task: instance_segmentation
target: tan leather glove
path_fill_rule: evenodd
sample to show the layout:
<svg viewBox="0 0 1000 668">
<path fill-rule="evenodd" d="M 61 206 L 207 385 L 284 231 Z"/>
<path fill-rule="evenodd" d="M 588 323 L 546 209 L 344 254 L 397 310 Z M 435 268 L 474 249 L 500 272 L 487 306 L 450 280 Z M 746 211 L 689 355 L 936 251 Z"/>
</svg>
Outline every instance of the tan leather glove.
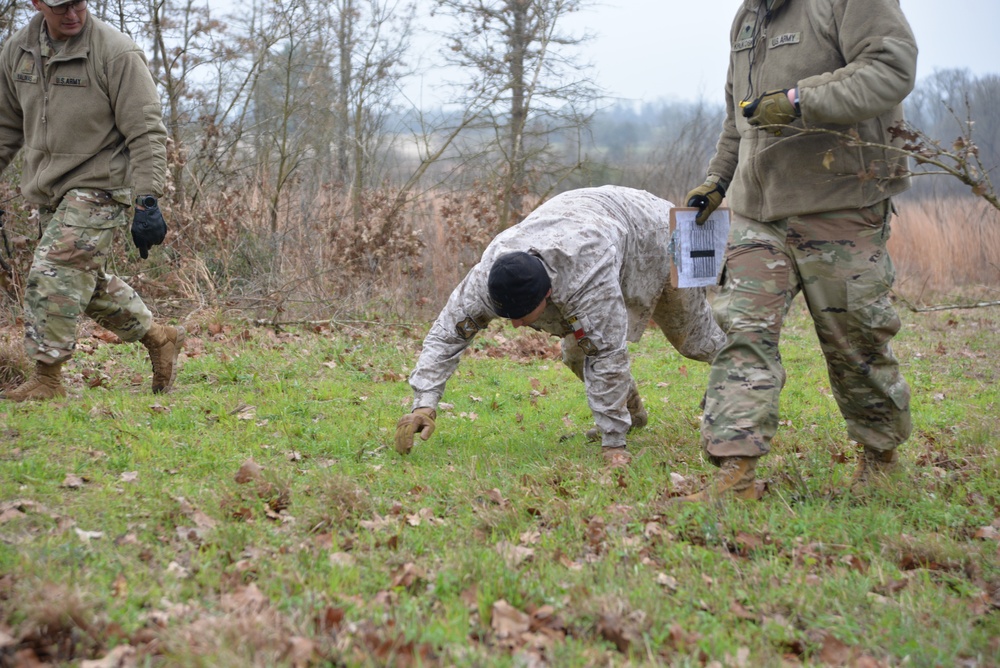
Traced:
<svg viewBox="0 0 1000 668">
<path fill-rule="evenodd" d="M 418 433 L 423 441 L 428 440 L 433 433 L 435 428 L 436 410 L 426 407 L 420 407 L 403 416 L 398 420 L 395 436 L 395 450 L 401 454 L 408 454 L 413 447 L 414 435 Z"/>
<path fill-rule="evenodd" d="M 686 207 L 697 207 L 701 210 L 696 217 L 695 222 L 702 225 L 712 212 L 719 207 L 725 196 L 725 190 L 719 182 L 719 177 L 715 175 L 709 175 L 704 183 L 688 193 L 686 197 Z"/>
<path fill-rule="evenodd" d="M 748 123 L 753 126 L 776 126 L 787 125 L 793 122 L 799 115 L 798 111 L 788 98 L 788 89 L 768 91 L 743 108 L 743 115 L 748 119 Z M 767 128 L 776 134 L 780 134 L 781 128 Z"/>
</svg>

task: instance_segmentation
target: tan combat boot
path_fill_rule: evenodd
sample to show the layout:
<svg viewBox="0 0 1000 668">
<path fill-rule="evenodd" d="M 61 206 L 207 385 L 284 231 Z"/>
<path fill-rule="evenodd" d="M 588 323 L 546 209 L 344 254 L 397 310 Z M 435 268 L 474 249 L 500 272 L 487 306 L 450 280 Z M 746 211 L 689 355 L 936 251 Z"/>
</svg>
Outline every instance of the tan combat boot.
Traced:
<svg viewBox="0 0 1000 668">
<path fill-rule="evenodd" d="M 730 497 L 755 501 L 758 497 L 755 485 L 755 472 L 758 457 L 747 457 L 733 456 L 731 457 L 722 457 L 720 467 L 713 481 L 699 492 L 678 498 L 679 501 L 700 502 Z"/>
<path fill-rule="evenodd" d="M 634 385 L 627 398 L 626 406 L 629 412 L 631 420 L 631 425 L 628 432 L 635 430 L 644 428 L 648 423 L 648 414 L 644 407 L 641 397 Z M 585 432 L 585 437 L 588 442 L 596 442 L 601 440 L 601 432 L 596 426 L 589 429 Z"/>
<path fill-rule="evenodd" d="M 66 391 L 62 384 L 61 368 L 63 363 L 46 364 L 36 360 L 36 367 L 31 376 L 16 388 L 5 393 L 4 398 L 16 402 L 47 400 L 66 396 Z"/>
<path fill-rule="evenodd" d="M 630 430 L 641 429 L 645 427 L 648 423 L 648 414 L 644 407 L 641 397 L 634 385 L 627 398 L 627 406 L 631 419 L 631 425 Z"/>
<path fill-rule="evenodd" d="M 865 446 L 859 457 L 858 466 L 852 478 L 850 489 L 853 494 L 860 495 L 871 489 L 873 485 L 886 479 L 898 466 L 898 456 L 896 449 L 886 450 L 878 450 Z"/>
<path fill-rule="evenodd" d="M 627 467 L 631 461 L 631 454 L 624 445 L 617 447 L 602 447 L 602 457 L 609 468 L 614 469 Z"/>
<path fill-rule="evenodd" d="M 152 365 L 153 371 L 152 389 L 153 393 L 165 393 L 171 389 L 177 373 L 177 358 L 183 346 L 185 331 L 183 327 L 164 326 L 154 323 L 150 329 L 140 340 L 143 346 L 147 348 Z"/>
</svg>

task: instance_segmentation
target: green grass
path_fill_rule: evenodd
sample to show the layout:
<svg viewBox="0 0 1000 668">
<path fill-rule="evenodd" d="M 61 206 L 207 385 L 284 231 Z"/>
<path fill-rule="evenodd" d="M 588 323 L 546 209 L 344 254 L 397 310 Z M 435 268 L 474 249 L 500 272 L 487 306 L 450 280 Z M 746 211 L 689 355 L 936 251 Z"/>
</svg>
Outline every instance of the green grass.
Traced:
<svg viewBox="0 0 1000 668">
<path fill-rule="evenodd" d="M 913 391 L 914 434 L 901 451 L 906 473 L 864 501 L 844 493 L 855 455 L 833 400 L 812 328 L 798 303 L 782 340 L 788 382 L 782 396 L 782 427 L 758 473 L 770 486 L 762 502 L 679 506 L 669 503 L 673 483 L 696 486 L 714 470 L 701 459 L 697 428 L 707 366 L 680 358 L 655 330 L 633 347 L 633 368 L 650 414 L 650 425 L 630 438 L 634 461 L 625 472 L 604 470 L 598 449 L 582 437 L 592 422 L 581 385 L 555 358 L 503 356 L 516 333 L 496 328 L 477 341 L 450 382 L 434 436 L 403 458 L 391 446 L 396 420 L 409 406 L 405 376 L 416 361 L 420 341 L 389 328 L 318 333 L 234 329 L 214 336 L 196 330 L 172 395 L 152 396 L 143 349 L 92 342 L 72 360 L 67 401 L 0 408 L 0 666 L 31 658 L 64 664 L 129 651 L 137 665 L 346 665 L 571 666 L 614 665 L 738 666 L 825 665 L 996 666 L 1000 650 L 1000 470 L 999 309 L 909 315 L 894 347 Z M 242 483 L 236 476 L 248 459 L 263 467 Z"/>
</svg>

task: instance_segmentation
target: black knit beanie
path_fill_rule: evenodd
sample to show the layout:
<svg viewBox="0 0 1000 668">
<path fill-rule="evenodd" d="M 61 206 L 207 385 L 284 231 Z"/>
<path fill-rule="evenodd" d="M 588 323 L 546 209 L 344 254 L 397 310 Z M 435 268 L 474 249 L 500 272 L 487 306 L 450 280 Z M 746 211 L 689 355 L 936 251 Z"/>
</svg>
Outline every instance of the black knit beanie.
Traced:
<svg viewBox="0 0 1000 668">
<path fill-rule="evenodd" d="M 501 317 L 509 319 L 518 319 L 530 313 L 539 306 L 551 288 L 551 281 L 541 260 L 537 257 L 524 252 L 511 252 L 498 257 L 491 268 L 488 279 L 488 291 L 495 312 Z"/>
</svg>

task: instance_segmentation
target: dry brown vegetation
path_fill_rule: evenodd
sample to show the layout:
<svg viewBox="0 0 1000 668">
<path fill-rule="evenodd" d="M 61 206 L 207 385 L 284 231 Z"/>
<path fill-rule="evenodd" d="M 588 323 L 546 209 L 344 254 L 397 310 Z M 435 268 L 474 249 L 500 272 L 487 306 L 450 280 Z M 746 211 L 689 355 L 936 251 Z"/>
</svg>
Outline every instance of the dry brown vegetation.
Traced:
<svg viewBox="0 0 1000 668">
<path fill-rule="evenodd" d="M 499 217 L 491 206 L 496 196 L 483 186 L 462 193 L 440 192 L 426 193 L 403 213 L 394 213 L 386 193 L 367 193 L 366 215 L 356 223 L 347 214 L 350 203 L 330 189 L 305 207 L 287 204 L 276 235 L 270 231 L 265 198 L 250 182 L 223 192 L 222 206 L 203 207 L 183 214 L 167 209 L 171 232 L 164 249 L 155 249 L 149 262 L 139 260 L 124 234 L 119 238 L 111 270 L 123 276 L 163 315 L 190 318 L 220 310 L 236 317 L 272 322 L 368 319 L 426 319 L 433 316 L 499 229 Z M 932 199 L 900 198 L 889 247 L 897 270 L 896 295 L 912 304 L 997 299 L 1000 282 L 1000 213 L 983 200 L 972 195 Z M 15 268 L 14 293 L 18 300 L 37 237 L 37 225 L 25 207 L 9 214 L 8 230 Z M 16 307 L 6 310 L 8 326 L 19 313 Z M 387 220 L 388 215 L 401 215 L 401 221 Z"/>
<path fill-rule="evenodd" d="M 916 200 L 904 199 L 897 203 L 898 217 L 894 222 L 889 247 L 898 273 L 896 292 L 911 302 L 920 303 L 937 300 L 949 295 L 963 295 L 967 298 L 997 299 L 1000 292 L 1000 212 L 981 199 L 970 195 L 966 198 L 954 197 L 930 200 Z"/>
</svg>

